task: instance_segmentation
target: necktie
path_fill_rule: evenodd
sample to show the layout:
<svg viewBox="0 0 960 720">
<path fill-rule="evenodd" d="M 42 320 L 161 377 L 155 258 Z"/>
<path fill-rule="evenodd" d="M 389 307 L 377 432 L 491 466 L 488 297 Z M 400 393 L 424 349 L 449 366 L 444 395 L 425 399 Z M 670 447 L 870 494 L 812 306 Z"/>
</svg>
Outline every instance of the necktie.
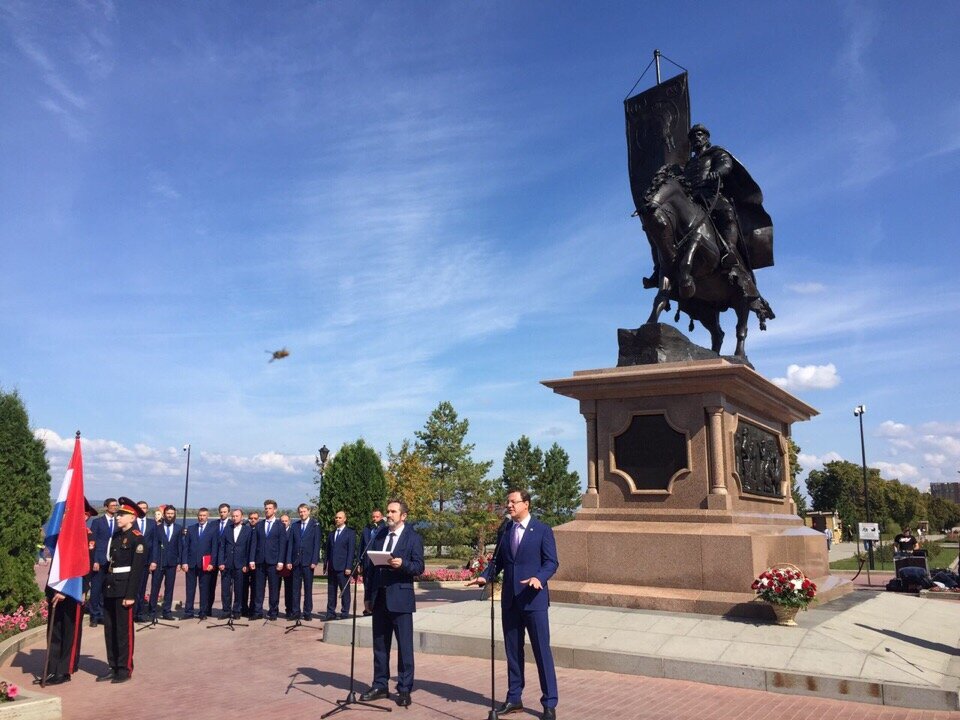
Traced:
<svg viewBox="0 0 960 720">
<path fill-rule="evenodd" d="M 516 555 L 520 540 L 523 529 L 522 525 L 519 523 L 514 523 L 514 532 L 511 541 L 511 549 L 513 554 Z"/>
<path fill-rule="evenodd" d="M 266 521 L 265 530 L 265 535 L 269 535 L 271 529 L 272 523 L 271 519 Z"/>
<path fill-rule="evenodd" d="M 199 526 L 199 534 L 202 534 L 204 530 L 205 526 L 205 523 L 201 523 Z"/>
<path fill-rule="evenodd" d="M 172 526 L 173 525 L 168 525 L 167 528 L 166 535 L 168 542 L 171 540 Z"/>
<path fill-rule="evenodd" d="M 341 529 L 338 528 L 335 533 L 334 542 L 336 543 L 341 533 Z"/>
<path fill-rule="evenodd" d="M 114 519 L 111 517 L 108 521 L 109 525 L 110 535 L 112 536 L 114 529 Z"/>
<path fill-rule="evenodd" d="M 221 520 L 220 525 L 220 532 L 219 530 L 220 535 L 222 535 L 225 529 L 225 525 L 226 521 L 225 520 Z"/>
<path fill-rule="evenodd" d="M 144 530 L 144 523 L 145 523 L 144 519 L 140 519 L 138 522 L 141 534 L 143 534 Z"/>
<path fill-rule="evenodd" d="M 386 552 L 390 552 L 393 547 L 395 537 L 395 533 L 391 532 L 389 535 L 387 546 L 385 549 Z"/>
<path fill-rule="evenodd" d="M 301 534 L 302 536 L 305 532 L 305 529 L 307 524 L 306 521 L 302 521 L 301 526 Z"/>
</svg>

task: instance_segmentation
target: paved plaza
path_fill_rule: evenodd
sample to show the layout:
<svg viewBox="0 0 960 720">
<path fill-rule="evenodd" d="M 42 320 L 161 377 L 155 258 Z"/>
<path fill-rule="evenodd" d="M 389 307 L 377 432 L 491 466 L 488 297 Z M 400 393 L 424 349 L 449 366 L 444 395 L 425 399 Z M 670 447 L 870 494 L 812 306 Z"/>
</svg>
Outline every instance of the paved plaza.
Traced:
<svg viewBox="0 0 960 720">
<path fill-rule="evenodd" d="M 149 708 L 150 716 L 198 717 L 214 708 L 248 713 L 264 707 L 287 716 L 318 717 L 348 693 L 350 672 L 350 647 L 323 641 L 322 623 L 314 622 L 287 634 L 288 621 L 258 621 L 235 629 L 211 628 L 215 621 L 178 621 L 178 630 L 161 627 L 141 630 L 136 636 L 136 668 L 133 680 L 125 685 L 95 684 L 94 677 L 105 670 L 102 628 L 85 628 L 81 669 L 68 684 L 47 688 L 45 692 L 62 697 L 63 718 L 74 720 L 103 717 L 103 710 L 135 693 L 138 707 Z M 626 673 L 559 667 L 560 718 L 589 718 L 611 713 L 621 717 L 675 720 L 840 718 L 935 720 L 958 717 L 957 713 L 903 708 L 780 693 Z M 404 709 L 382 702 L 407 719 L 484 719 L 489 709 L 489 659 L 418 652 L 412 708 Z M 428 615 L 460 615 L 477 602 L 477 591 L 427 588 L 418 590 L 419 611 L 414 625 L 428 625 Z M 42 639 L 0 665 L 0 676 L 27 687 L 43 665 Z M 373 672 L 370 648 L 358 647 L 356 657 L 357 691 L 366 690 Z M 539 695 L 535 672 L 530 666 L 524 702 L 529 711 L 515 718 L 539 717 Z M 501 700 L 505 687 L 505 663 L 496 662 L 497 692 Z M 558 633 L 571 610 L 559 606 L 554 611 Z M 359 707 L 340 716 L 373 717 L 377 712 Z M 324 602 L 326 586 L 319 584 L 314 587 L 316 605 Z M 949 642 L 956 648 L 956 623 L 951 623 Z M 940 600 L 956 616 L 960 606 Z M 813 611 L 800 621 L 808 626 Z M 347 620 L 333 624 L 345 628 Z"/>
</svg>

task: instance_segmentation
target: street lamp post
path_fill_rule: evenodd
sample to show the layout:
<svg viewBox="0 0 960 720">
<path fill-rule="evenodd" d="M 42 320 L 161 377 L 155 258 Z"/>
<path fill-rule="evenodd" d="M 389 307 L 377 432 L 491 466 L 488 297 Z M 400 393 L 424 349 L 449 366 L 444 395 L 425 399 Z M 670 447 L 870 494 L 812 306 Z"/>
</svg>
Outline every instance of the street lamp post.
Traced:
<svg viewBox="0 0 960 720">
<path fill-rule="evenodd" d="M 325 465 L 329 456 L 330 450 L 324 444 L 318 451 L 320 461 L 318 470 L 320 491 L 317 498 L 322 498 Z"/>
<path fill-rule="evenodd" d="M 871 522 L 868 487 L 867 470 L 865 456 L 865 447 L 863 423 L 863 416 L 866 411 L 865 405 L 860 404 L 854 410 L 854 414 L 859 420 L 860 437 L 861 441 L 862 469 L 864 490 L 864 497 L 866 522 Z M 875 570 L 873 547 L 873 542 L 871 539 L 868 549 L 868 555 L 869 569 Z"/>
</svg>

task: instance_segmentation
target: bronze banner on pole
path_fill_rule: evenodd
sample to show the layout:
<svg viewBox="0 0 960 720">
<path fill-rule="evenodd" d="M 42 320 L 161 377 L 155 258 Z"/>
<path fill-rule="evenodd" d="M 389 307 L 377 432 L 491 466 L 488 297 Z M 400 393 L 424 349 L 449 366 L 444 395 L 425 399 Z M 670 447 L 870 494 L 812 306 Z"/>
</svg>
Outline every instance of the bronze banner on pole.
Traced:
<svg viewBox="0 0 960 720">
<path fill-rule="evenodd" d="M 642 197 L 657 170 L 664 164 L 676 163 L 682 167 L 690 156 L 687 134 L 690 124 L 690 105 L 687 72 L 679 75 L 625 100 L 626 129 L 628 152 L 628 162 L 631 190 L 637 209 L 643 204 Z"/>
</svg>

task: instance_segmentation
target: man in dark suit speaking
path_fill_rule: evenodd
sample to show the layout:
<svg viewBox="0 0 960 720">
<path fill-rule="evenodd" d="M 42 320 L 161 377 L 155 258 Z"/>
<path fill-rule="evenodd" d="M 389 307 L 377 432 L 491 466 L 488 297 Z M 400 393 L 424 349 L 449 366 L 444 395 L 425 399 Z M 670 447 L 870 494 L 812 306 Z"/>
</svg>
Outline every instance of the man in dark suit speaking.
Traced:
<svg viewBox="0 0 960 720">
<path fill-rule="evenodd" d="M 372 550 L 391 552 L 392 557 L 388 566 L 367 565 L 365 576 L 365 606 L 372 614 L 373 649 L 374 653 L 374 677 L 371 689 L 361 696 L 361 700 L 370 701 L 388 697 L 389 658 L 394 632 L 398 640 L 398 658 L 397 705 L 407 708 L 411 703 L 411 693 L 414 677 L 413 627 L 412 614 L 415 610 L 413 579 L 424 571 L 423 539 L 412 527 L 405 524 L 409 507 L 401 500 L 392 500 L 387 505 L 387 527 L 380 530 L 373 542 Z"/>
<path fill-rule="evenodd" d="M 549 600 L 547 582 L 559 566 L 554 536 L 551 528 L 530 515 L 530 494 L 525 490 L 511 489 L 507 496 L 507 508 L 512 522 L 504 528 L 504 534 L 495 563 L 491 563 L 483 574 L 468 584 L 483 586 L 502 570 L 504 574 L 501 601 L 503 635 L 508 668 L 508 691 L 506 700 L 498 709 L 499 715 L 523 711 L 522 696 L 524 686 L 524 632 L 528 633 L 538 669 L 544 720 L 555 720 L 558 695 L 556 676 L 550 643 L 548 614 Z"/>
</svg>

